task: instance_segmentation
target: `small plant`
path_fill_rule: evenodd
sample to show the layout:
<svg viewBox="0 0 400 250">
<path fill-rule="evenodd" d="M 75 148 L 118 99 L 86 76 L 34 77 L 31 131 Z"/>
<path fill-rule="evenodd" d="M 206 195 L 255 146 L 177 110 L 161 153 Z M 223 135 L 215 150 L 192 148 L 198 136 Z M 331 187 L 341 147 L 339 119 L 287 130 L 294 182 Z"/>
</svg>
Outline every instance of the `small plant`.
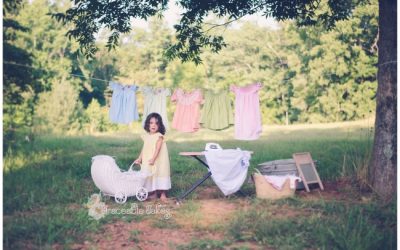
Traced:
<svg viewBox="0 0 400 250">
<path fill-rule="evenodd" d="M 130 233 L 129 240 L 135 242 L 135 243 L 139 243 L 139 236 L 143 233 L 139 230 L 132 230 Z"/>
<path fill-rule="evenodd" d="M 152 224 L 152 226 L 157 228 L 164 229 L 176 229 L 181 228 L 181 224 L 180 226 L 174 219 L 170 218 L 171 219 L 161 219 L 155 220 Z"/>
</svg>

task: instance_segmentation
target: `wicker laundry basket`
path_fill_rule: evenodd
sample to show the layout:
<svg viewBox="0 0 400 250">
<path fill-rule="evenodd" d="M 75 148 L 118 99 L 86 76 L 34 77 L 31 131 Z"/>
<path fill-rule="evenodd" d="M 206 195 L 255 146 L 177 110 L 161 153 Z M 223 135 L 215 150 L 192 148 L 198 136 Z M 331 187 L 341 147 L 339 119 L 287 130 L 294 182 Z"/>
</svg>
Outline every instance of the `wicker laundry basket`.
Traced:
<svg viewBox="0 0 400 250">
<path fill-rule="evenodd" d="M 257 198 L 274 200 L 286 198 L 294 196 L 295 190 L 296 189 L 290 189 L 290 182 L 289 178 L 286 180 L 282 190 L 278 190 L 273 187 L 270 183 L 268 183 L 264 176 L 258 173 L 254 173 L 252 176 L 253 179 L 255 184 Z"/>
</svg>

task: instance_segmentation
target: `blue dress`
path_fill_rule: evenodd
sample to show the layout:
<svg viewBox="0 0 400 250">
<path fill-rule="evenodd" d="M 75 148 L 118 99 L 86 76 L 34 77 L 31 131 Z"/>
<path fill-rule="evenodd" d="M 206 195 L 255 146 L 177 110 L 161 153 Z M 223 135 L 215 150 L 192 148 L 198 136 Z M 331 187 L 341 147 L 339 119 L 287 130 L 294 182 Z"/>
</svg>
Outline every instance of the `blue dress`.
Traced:
<svg viewBox="0 0 400 250">
<path fill-rule="evenodd" d="M 137 108 L 136 99 L 136 91 L 138 87 L 134 85 L 124 86 L 118 83 L 114 82 L 110 82 L 109 85 L 113 91 L 109 113 L 109 115 L 111 122 L 116 123 L 127 124 L 131 122 L 139 119 Z"/>
<path fill-rule="evenodd" d="M 136 97 L 136 92 L 138 88 L 137 86 L 133 85 L 123 86 L 124 90 L 124 106 L 123 111 L 124 109 L 123 116 L 123 123 L 127 124 L 133 121 L 139 120 L 139 116 L 137 108 Z"/>
</svg>

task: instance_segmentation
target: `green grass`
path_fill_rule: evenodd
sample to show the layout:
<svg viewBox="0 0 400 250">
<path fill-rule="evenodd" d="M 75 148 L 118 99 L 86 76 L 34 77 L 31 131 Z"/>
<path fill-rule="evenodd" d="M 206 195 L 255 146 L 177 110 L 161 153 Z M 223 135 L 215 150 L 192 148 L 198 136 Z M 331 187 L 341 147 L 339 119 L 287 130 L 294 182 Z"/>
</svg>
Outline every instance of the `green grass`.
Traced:
<svg viewBox="0 0 400 250">
<path fill-rule="evenodd" d="M 85 233 L 94 232 L 98 229 L 99 222 L 89 218 L 88 214 L 86 209 L 67 209 L 62 206 L 54 205 L 42 209 L 38 212 L 28 212 L 14 216 L 12 219 L 4 218 L 4 230 L 5 234 L 4 241 L 4 247 L 12 249 L 24 249 L 20 241 L 27 241 L 32 240 L 40 247 L 57 242 L 64 244 L 70 244 L 76 241 L 83 241 Z"/>
<path fill-rule="evenodd" d="M 198 240 L 194 240 L 188 244 L 184 245 L 180 245 L 176 247 L 176 249 L 181 250 L 201 250 L 206 249 L 217 250 L 221 250 L 226 249 L 226 247 L 230 245 L 231 242 L 226 240 L 220 241 L 221 240 L 204 239 L 200 239 Z"/>
<path fill-rule="evenodd" d="M 153 221 L 152 225 L 154 228 L 167 229 L 177 229 L 181 228 L 181 225 L 176 222 L 173 218 L 167 219 L 161 218 L 154 221 Z"/>
<path fill-rule="evenodd" d="M 266 244 L 281 249 L 307 249 L 311 248 L 330 249 L 396 249 L 396 210 L 395 203 L 390 204 L 386 207 L 382 207 L 375 204 L 353 205 L 352 206 L 334 201 L 327 202 L 323 201 L 313 202 L 309 202 L 294 200 L 283 200 L 276 202 L 267 202 L 263 201 L 256 204 L 248 211 L 244 211 L 238 212 L 229 226 L 228 233 L 235 241 L 253 241 L 262 245 Z M 289 216 L 285 218 L 278 218 L 274 216 L 272 211 L 276 210 L 285 203 L 290 205 L 291 210 L 299 213 L 294 216 Z M 273 205 L 279 205 L 278 208 Z"/>
<path fill-rule="evenodd" d="M 99 221 L 89 218 L 84 206 L 91 194 L 99 192 L 90 178 L 91 157 L 100 154 L 114 155 L 120 168 L 126 169 L 139 153 L 141 146 L 141 142 L 137 133 L 124 133 L 102 136 L 38 137 L 31 143 L 18 143 L 4 152 L 4 201 L 4 249 L 16 249 L 22 241 L 28 241 L 38 247 L 58 243 L 67 245 L 73 242 L 82 242 L 88 232 L 96 232 L 102 225 L 118 220 L 127 222 L 144 220 L 147 216 L 133 216 L 109 215 Z M 292 153 L 309 151 L 318 162 L 318 171 L 323 181 L 356 176 L 359 166 L 368 159 L 371 146 L 370 127 L 357 123 L 334 125 L 330 124 L 317 126 L 267 127 L 261 138 L 256 141 L 237 141 L 232 138 L 233 130 L 219 132 L 204 130 L 190 135 L 173 132 L 168 134 L 168 148 L 170 156 L 172 175 L 172 189 L 168 192 L 168 196 L 177 197 L 207 171 L 197 161 L 177 154 L 182 151 L 197 151 L 203 149 L 206 142 L 215 141 L 225 148 L 240 148 L 254 152 L 251 161 L 250 172 L 259 163 L 271 160 L 291 158 Z M 275 206 L 283 205 L 318 212 L 309 218 L 291 218 L 275 220 L 268 217 L 268 213 L 252 214 L 243 213 L 238 215 L 235 222 L 230 225 L 228 237 L 240 241 L 253 241 L 278 247 L 282 249 L 300 246 L 313 248 L 330 245 L 338 249 L 368 249 L 361 237 L 370 237 L 371 246 L 384 243 L 389 249 L 395 247 L 395 225 L 396 211 L 388 208 L 378 208 L 374 205 L 355 207 L 341 206 L 335 203 L 312 203 L 294 199 L 275 202 Z M 194 200 L 184 205 L 181 212 L 190 215 L 197 210 L 198 205 Z M 257 208 L 259 202 L 254 196 L 254 189 L 246 184 L 245 191 L 253 202 L 252 207 Z M 159 222 L 152 226 L 162 228 L 169 227 L 163 222 Z M 213 180 L 208 180 L 202 185 L 214 185 Z M 193 248 L 202 245 L 202 241 L 193 243 Z M 256 223 L 252 223 L 259 220 L 257 216 L 266 219 Z M 196 192 L 187 199 L 196 198 Z M 321 230 L 326 233 L 313 235 Z M 219 247 L 219 243 L 214 241 L 215 248 Z M 112 199 L 106 203 L 115 205 Z M 277 237 L 266 237 L 271 234 Z M 244 234 L 240 234 L 242 226 Z"/>
</svg>

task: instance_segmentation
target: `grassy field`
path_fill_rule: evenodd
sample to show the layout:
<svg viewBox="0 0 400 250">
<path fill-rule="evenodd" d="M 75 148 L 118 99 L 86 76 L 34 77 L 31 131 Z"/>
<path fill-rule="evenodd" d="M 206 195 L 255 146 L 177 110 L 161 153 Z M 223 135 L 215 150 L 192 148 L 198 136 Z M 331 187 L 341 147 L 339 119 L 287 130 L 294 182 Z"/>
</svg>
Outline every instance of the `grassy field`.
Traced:
<svg viewBox="0 0 400 250">
<path fill-rule="evenodd" d="M 327 184 L 327 190 L 320 192 L 315 190 L 309 194 L 300 192 L 293 198 L 277 201 L 267 201 L 256 199 L 253 185 L 247 183 L 244 187 L 245 197 L 239 196 L 223 197 L 211 180 L 207 181 L 187 199 L 183 206 L 177 206 L 172 202 L 168 206 L 173 216 L 168 221 L 157 215 L 130 216 L 126 215 L 108 215 L 99 221 L 89 217 L 85 204 L 90 196 L 98 191 L 91 179 L 90 172 L 91 157 L 100 154 L 114 155 L 120 167 L 126 169 L 139 153 L 141 142 L 138 135 L 141 129 L 135 125 L 126 132 L 108 135 L 65 137 L 43 136 L 9 149 L 4 153 L 4 249 L 82 248 L 87 249 L 107 248 L 107 244 L 126 249 L 266 249 L 317 249 L 396 249 L 396 202 L 382 204 L 357 184 L 365 181 L 372 140 L 371 123 L 367 121 L 357 122 L 332 124 L 264 127 L 264 132 L 258 141 L 238 141 L 233 139 L 233 128 L 219 132 L 207 130 L 202 130 L 194 134 L 182 134 L 174 131 L 167 134 L 172 172 L 172 188 L 168 197 L 175 197 L 188 188 L 204 174 L 205 169 L 192 159 L 179 156 L 178 152 L 203 150 L 206 142 L 217 142 L 224 148 L 239 148 L 254 151 L 249 172 L 259 163 L 271 160 L 291 158 L 292 153 L 309 151 L 318 162 L 318 170 L 322 180 Z M 119 208 L 128 207 L 137 200 L 130 198 L 125 205 L 118 205 L 112 200 L 106 200 L 107 206 Z M 143 207 L 152 202 L 137 203 Z M 109 230 L 110 234 L 106 238 L 104 233 Z M 148 234 L 154 234 L 155 240 Z"/>
</svg>

